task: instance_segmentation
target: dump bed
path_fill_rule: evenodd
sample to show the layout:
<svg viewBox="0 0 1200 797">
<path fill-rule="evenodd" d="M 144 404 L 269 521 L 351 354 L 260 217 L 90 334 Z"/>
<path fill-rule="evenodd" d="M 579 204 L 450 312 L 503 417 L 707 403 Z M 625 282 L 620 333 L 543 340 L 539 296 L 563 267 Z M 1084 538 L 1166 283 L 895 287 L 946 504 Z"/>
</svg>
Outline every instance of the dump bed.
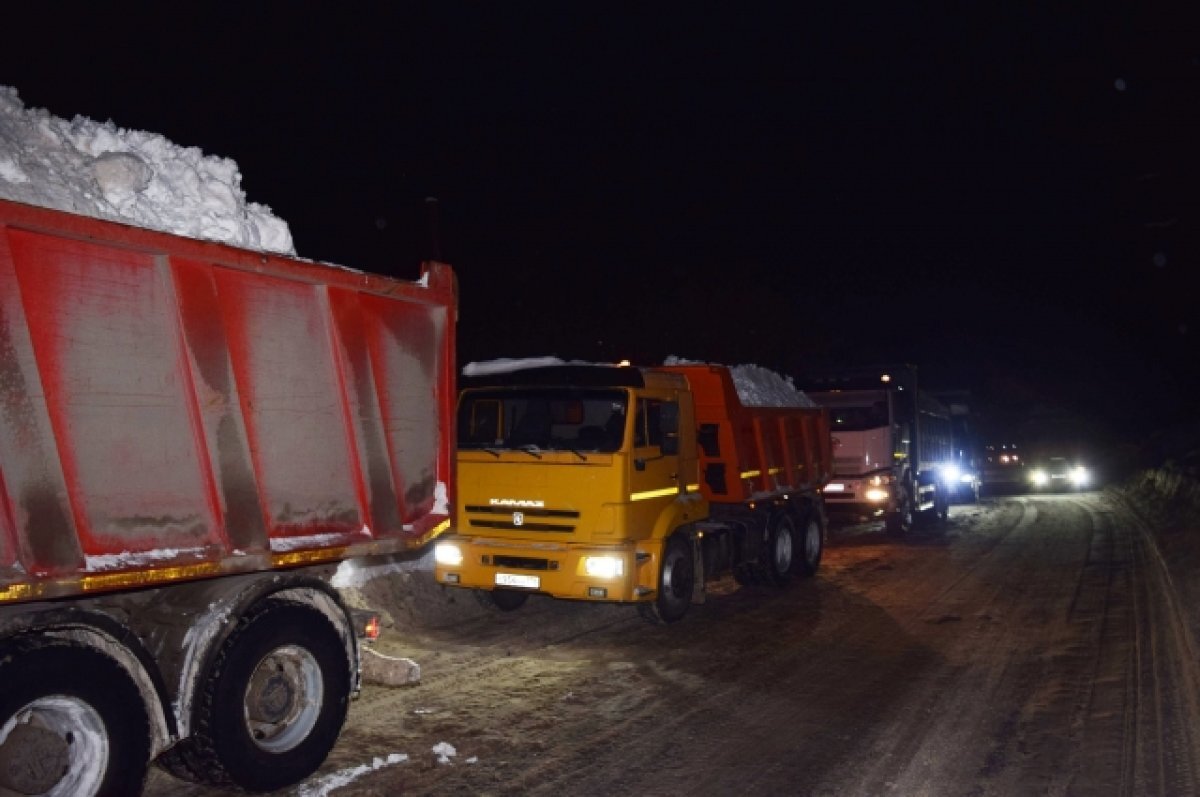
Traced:
<svg viewBox="0 0 1200 797">
<path fill-rule="evenodd" d="M 421 281 L 414 283 L 180 237 L 0 200 L 0 603 L 76 594 L 393 552 L 422 544 L 447 525 L 452 487 L 455 285 L 450 267 L 427 263 Z"/>
<path fill-rule="evenodd" d="M 666 366 L 656 369 L 685 375 L 693 392 L 698 433 L 701 492 L 713 503 L 740 503 L 798 491 L 817 491 L 829 480 L 832 470 L 831 440 L 827 413 L 823 409 L 804 407 L 764 407 L 743 405 L 729 369 L 723 366 L 689 365 L 685 366 Z"/>
</svg>

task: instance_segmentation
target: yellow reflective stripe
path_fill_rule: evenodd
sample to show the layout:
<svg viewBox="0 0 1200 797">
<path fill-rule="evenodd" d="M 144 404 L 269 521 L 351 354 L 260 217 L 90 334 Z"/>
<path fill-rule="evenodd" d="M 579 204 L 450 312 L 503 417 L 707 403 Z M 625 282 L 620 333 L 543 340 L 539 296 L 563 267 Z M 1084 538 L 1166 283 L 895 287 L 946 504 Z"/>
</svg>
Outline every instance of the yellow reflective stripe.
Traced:
<svg viewBox="0 0 1200 797">
<path fill-rule="evenodd" d="M 671 487 L 660 489 L 634 493 L 630 495 L 630 501 L 637 501 L 651 499 L 661 497 L 666 497 L 675 495 L 679 492 L 678 487 Z"/>
<path fill-rule="evenodd" d="M 688 484 L 685 488 L 685 492 L 697 492 L 701 489 L 699 484 Z"/>
<path fill-rule="evenodd" d="M 347 550 L 346 546 L 333 548 L 305 550 L 272 554 L 271 559 L 272 565 L 276 567 L 285 567 L 306 564 L 314 564 L 326 561 L 344 558 Z"/>
<path fill-rule="evenodd" d="M 0 590 L 0 603 L 5 602 L 32 598 L 44 594 L 46 590 L 46 584 L 12 584 Z"/>
<path fill-rule="evenodd" d="M 740 474 L 742 479 L 748 479 L 757 477 L 761 475 L 761 470 L 748 470 L 750 471 L 745 471 Z"/>
<path fill-rule="evenodd" d="M 83 592 L 149 585 L 203 577 L 218 574 L 221 566 L 217 563 L 198 563 L 196 564 L 148 570 L 138 570 L 109 574 L 89 575 L 78 578 L 78 584 Z"/>
<path fill-rule="evenodd" d="M 771 475 L 776 475 L 781 472 L 782 472 L 782 468 L 777 467 L 769 469 L 768 474 Z"/>
</svg>

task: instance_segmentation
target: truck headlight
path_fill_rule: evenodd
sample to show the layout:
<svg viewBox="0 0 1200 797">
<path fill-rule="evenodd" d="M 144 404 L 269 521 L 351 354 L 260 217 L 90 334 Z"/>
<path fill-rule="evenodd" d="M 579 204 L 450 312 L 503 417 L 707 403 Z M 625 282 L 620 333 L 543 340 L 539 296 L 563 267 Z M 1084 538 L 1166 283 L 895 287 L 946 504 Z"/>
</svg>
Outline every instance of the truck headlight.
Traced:
<svg viewBox="0 0 1200 797">
<path fill-rule="evenodd" d="M 948 483 L 955 483 L 959 481 L 962 475 L 961 471 L 957 465 L 948 464 L 941 467 L 940 474 L 943 480 Z"/>
<path fill-rule="evenodd" d="M 865 491 L 865 496 L 868 501 L 875 502 L 879 502 L 886 501 L 888 497 L 888 492 L 886 489 L 876 488 L 870 488 Z"/>
<path fill-rule="evenodd" d="M 1036 469 L 1030 472 L 1030 481 L 1036 486 L 1044 486 L 1049 480 L 1048 474 L 1043 469 Z"/>
<path fill-rule="evenodd" d="M 613 578 L 622 576 L 624 572 L 624 561 L 621 557 L 609 556 L 586 556 L 584 560 L 584 569 L 586 574 L 591 577 L 604 578 Z"/>
<path fill-rule="evenodd" d="M 1072 469 L 1069 475 L 1070 480 L 1073 485 L 1077 487 L 1083 486 L 1088 483 L 1090 478 L 1087 469 L 1081 466 Z"/>
<path fill-rule="evenodd" d="M 444 566 L 455 567 L 461 565 L 463 561 L 463 555 L 461 549 L 455 544 L 442 542 L 436 545 L 434 551 L 434 558 L 437 563 Z"/>
</svg>

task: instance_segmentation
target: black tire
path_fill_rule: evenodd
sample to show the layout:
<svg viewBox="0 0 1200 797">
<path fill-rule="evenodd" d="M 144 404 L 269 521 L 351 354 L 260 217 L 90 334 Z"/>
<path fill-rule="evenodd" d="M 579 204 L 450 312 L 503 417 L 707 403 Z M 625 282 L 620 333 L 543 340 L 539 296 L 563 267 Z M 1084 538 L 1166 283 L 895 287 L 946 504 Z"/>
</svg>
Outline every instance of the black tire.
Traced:
<svg viewBox="0 0 1200 797">
<path fill-rule="evenodd" d="M 507 612 L 514 611 L 522 607 L 528 599 L 529 593 L 513 590 L 502 589 L 490 590 L 477 589 L 473 591 L 477 601 L 485 608 Z"/>
<path fill-rule="evenodd" d="M 668 539 L 663 552 L 658 591 L 653 601 L 638 604 L 641 615 L 655 624 L 666 624 L 677 622 L 686 614 L 691 602 L 695 581 L 695 565 L 691 546 L 687 538 L 681 535 L 675 535 Z"/>
<path fill-rule="evenodd" d="M 938 521 L 944 523 L 948 520 L 950 507 L 950 501 L 948 496 L 941 496 L 935 495 L 935 502 L 934 513 Z"/>
<path fill-rule="evenodd" d="M 165 769 L 198 782 L 248 791 L 272 791 L 296 783 L 311 775 L 322 764 L 337 739 L 346 718 L 351 690 L 351 672 L 342 635 L 325 613 L 310 605 L 277 599 L 264 601 L 245 615 L 210 664 L 196 698 L 191 735 L 166 754 Z M 315 709 L 308 706 L 306 694 Z"/>
<path fill-rule="evenodd" d="M 899 537 L 904 536 L 913 529 L 915 519 L 911 504 L 906 500 L 896 511 L 888 513 L 885 518 L 885 530 L 890 536 Z"/>
<path fill-rule="evenodd" d="M 802 577 L 812 577 L 817 573 L 822 559 L 826 533 L 824 522 L 821 512 L 817 509 L 812 509 L 803 520 L 803 533 L 800 539 L 800 555 L 795 558 L 795 572 Z"/>
<path fill-rule="evenodd" d="M 888 535 L 898 537 L 906 535 L 915 527 L 917 519 L 915 510 L 916 500 L 916 486 L 907 475 L 900 484 L 902 489 L 899 499 L 899 504 L 895 510 L 887 513 L 885 517 L 885 530 Z"/>
<path fill-rule="evenodd" d="M 9 642 L 0 649 L 0 731 L 6 738 L 0 749 L 0 793 L 45 793 L 50 792 L 91 797 L 132 795 L 141 793 L 150 755 L 150 727 L 141 693 L 129 673 L 115 659 L 82 643 L 54 638 L 30 638 Z M 25 752 L 36 747 L 37 755 Z M 107 744 L 107 758 L 102 757 Z"/>
<path fill-rule="evenodd" d="M 760 561 L 762 571 L 768 584 L 777 588 L 783 588 L 790 582 L 796 563 L 799 536 L 792 516 L 786 512 L 780 512 L 769 521 L 766 540 L 762 550 Z"/>
</svg>

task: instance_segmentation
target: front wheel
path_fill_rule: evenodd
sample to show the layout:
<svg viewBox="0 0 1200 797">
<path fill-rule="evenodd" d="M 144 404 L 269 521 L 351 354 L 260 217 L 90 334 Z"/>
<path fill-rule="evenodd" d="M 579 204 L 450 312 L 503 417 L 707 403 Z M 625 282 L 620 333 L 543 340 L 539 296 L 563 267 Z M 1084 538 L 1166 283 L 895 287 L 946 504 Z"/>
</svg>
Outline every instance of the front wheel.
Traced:
<svg viewBox="0 0 1200 797">
<path fill-rule="evenodd" d="M 142 788 L 150 752 L 150 728 L 140 691 L 128 672 L 115 659 L 82 644 L 64 639 L 28 639 L 12 642 L 0 649 L 0 792 L 61 797 L 139 794 Z"/>
<path fill-rule="evenodd" d="M 680 620 L 689 608 L 695 583 L 695 570 L 692 549 L 686 537 L 677 534 L 668 540 L 664 549 L 657 595 L 652 602 L 638 604 L 640 613 L 647 619 L 658 624 L 668 624 Z"/>
<path fill-rule="evenodd" d="M 170 751 L 169 770 L 200 782 L 250 791 L 272 791 L 295 783 L 314 773 L 332 748 L 346 718 L 351 686 L 349 659 L 341 633 L 325 613 L 307 604 L 283 600 L 268 600 L 243 618 L 210 665 L 194 711 L 193 734 Z"/>
</svg>

